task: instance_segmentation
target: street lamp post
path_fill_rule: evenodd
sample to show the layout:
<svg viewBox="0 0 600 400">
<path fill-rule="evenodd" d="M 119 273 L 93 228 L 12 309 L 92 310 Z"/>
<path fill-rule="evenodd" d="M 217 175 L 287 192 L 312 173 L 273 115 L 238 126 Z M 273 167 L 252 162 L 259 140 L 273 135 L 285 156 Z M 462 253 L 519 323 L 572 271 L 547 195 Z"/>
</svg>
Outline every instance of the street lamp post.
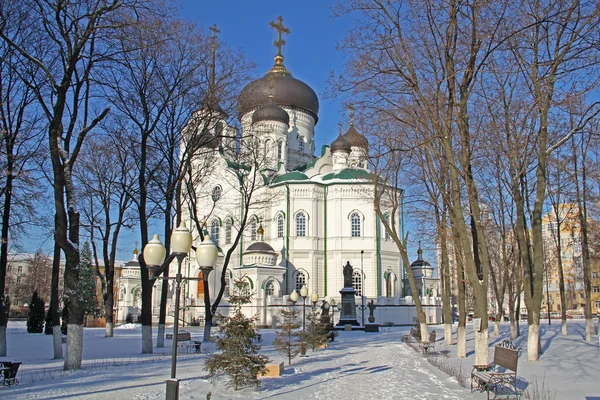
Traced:
<svg viewBox="0 0 600 400">
<path fill-rule="evenodd" d="M 319 299 L 319 295 L 315 292 L 314 291 L 312 295 L 311 296 L 312 308 L 314 311 L 315 306 Z"/>
<path fill-rule="evenodd" d="M 335 312 L 338 307 L 334 298 L 331 298 L 329 303 L 332 310 L 332 319 L 331 321 L 332 325 L 335 325 Z"/>
<path fill-rule="evenodd" d="M 181 265 L 183 260 L 192 248 L 192 236 L 188 229 L 183 224 L 174 230 L 171 239 L 172 252 L 165 263 L 166 250 L 156 233 L 153 238 L 144 248 L 143 253 L 144 262 L 148 267 L 152 278 L 156 279 L 168 266 L 173 259 L 177 257 L 178 263 L 177 273 L 174 279 L 176 284 L 174 319 L 173 330 L 173 340 L 171 370 L 171 378 L 166 381 L 166 400 L 175 400 L 179 399 L 179 381 L 176 377 L 177 347 L 177 336 L 179 325 L 179 317 L 181 286 L 182 277 L 181 272 Z M 196 250 L 196 257 L 197 261 L 200 266 L 215 265 L 218 253 L 216 248 L 209 239 L 205 236 L 205 240 L 200 244 Z M 166 280 L 174 278 L 162 278 Z"/>
<path fill-rule="evenodd" d="M 362 325 L 364 328 L 365 324 L 365 316 L 364 311 L 366 307 L 364 303 L 364 296 L 365 292 L 364 279 L 365 281 L 363 266 L 363 262 L 364 250 L 361 250 L 361 281 L 362 279 L 361 286 L 361 305 L 360 307 L 362 311 Z"/>
<path fill-rule="evenodd" d="M 308 289 L 305 284 L 301 289 L 300 292 L 300 294 L 303 299 L 303 333 L 305 330 L 305 302 L 306 298 L 308 295 Z"/>
</svg>

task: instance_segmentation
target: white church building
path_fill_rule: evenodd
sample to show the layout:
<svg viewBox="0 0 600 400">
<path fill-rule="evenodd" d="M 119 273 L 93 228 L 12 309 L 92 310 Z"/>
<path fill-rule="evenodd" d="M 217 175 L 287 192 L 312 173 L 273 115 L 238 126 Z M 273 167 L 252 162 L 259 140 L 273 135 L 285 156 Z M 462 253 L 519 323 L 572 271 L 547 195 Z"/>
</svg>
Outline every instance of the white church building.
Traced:
<svg viewBox="0 0 600 400">
<path fill-rule="evenodd" d="M 352 282 L 356 292 L 357 306 L 373 299 L 378 306 L 375 312 L 376 324 L 411 324 L 416 314 L 410 297 L 403 297 L 403 265 L 398 250 L 375 211 L 373 202 L 374 178 L 368 167 L 369 142 L 357 130 L 351 118 L 347 131 L 315 155 L 315 127 L 318 123 L 319 101 L 313 89 L 293 76 L 285 66 L 280 44 L 274 66 L 262 77 L 248 84 L 239 95 L 238 108 L 241 133 L 228 123 L 225 117 L 200 128 L 205 139 L 215 137 L 192 164 L 192 174 L 206 174 L 207 164 L 211 171 L 196 184 L 197 215 L 206 217 L 205 225 L 221 254 L 214 271 L 209 275 L 209 291 L 213 301 L 221 286 L 221 276 L 225 255 L 232 247 L 239 229 L 244 232 L 229 261 L 226 276 L 227 286 L 242 278 L 254 301 L 245 311 L 250 315 L 258 315 L 260 326 L 274 326 L 279 307 L 288 305 L 289 295 L 306 285 L 309 294 L 305 301 L 310 306 L 310 296 L 316 293 L 320 301 L 333 299 L 339 303 L 344 282 L 342 268 L 349 261 L 353 267 Z M 204 322 L 203 289 L 201 281 L 188 280 L 185 285 L 183 307 L 186 321 Z M 441 323 L 441 301 L 436 295 L 422 298 L 430 323 Z M 183 275 L 198 278 L 201 273 L 192 256 L 183 265 Z M 183 221 L 191 228 L 195 243 L 199 242 L 187 201 L 182 207 Z M 227 287 L 218 311 L 227 316 L 229 291 Z M 402 215 L 387 213 L 386 218 L 401 230 Z M 251 201 L 247 202 L 249 185 L 255 185 Z M 183 147 L 188 136 L 184 133 L 182 137 Z M 171 267 L 171 277 L 175 272 L 175 262 Z M 250 210 L 244 223 L 245 210 Z"/>
</svg>

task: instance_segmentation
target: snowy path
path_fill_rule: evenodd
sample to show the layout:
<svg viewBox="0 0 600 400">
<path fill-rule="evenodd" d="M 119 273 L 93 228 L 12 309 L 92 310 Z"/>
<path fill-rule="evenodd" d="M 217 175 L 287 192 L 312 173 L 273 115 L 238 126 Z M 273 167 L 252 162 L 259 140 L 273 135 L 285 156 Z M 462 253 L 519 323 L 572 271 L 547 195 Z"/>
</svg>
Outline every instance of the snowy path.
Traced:
<svg viewBox="0 0 600 400">
<path fill-rule="evenodd" d="M 205 399 L 208 392 L 212 392 L 212 400 L 223 399 L 398 399 L 479 399 L 484 398 L 479 394 L 473 394 L 458 385 L 455 380 L 440 372 L 407 345 L 400 342 L 401 332 L 399 328 L 377 334 L 358 332 L 343 332 L 328 349 L 310 352 L 308 358 L 296 358 L 280 378 L 263 378 L 261 390 L 246 389 L 235 392 L 220 382 L 213 385 L 206 379 L 203 364 L 204 355 L 183 355 L 178 361 L 177 376 L 182 379 L 180 392 L 182 399 Z M 136 331 L 123 332 L 110 339 L 101 337 L 102 331 L 86 331 L 84 345 L 88 352 L 89 359 L 97 360 L 87 369 L 65 376 L 60 371 L 59 363 L 38 358 L 37 362 L 41 362 L 56 365 L 45 373 L 39 370 L 35 374 L 35 382 L 25 382 L 34 376 L 33 360 L 28 362 L 26 358 L 36 358 L 36 353 L 28 354 L 23 350 L 21 357 L 25 363 L 23 383 L 17 387 L 0 389 L 0 398 L 5 399 L 163 399 L 165 394 L 165 382 L 170 372 L 170 356 L 145 361 L 141 359 L 138 348 L 140 339 Z M 263 330 L 263 352 L 275 362 L 282 362 L 281 356 L 275 353 L 271 345 L 275 333 L 270 330 Z M 46 340 L 43 336 L 15 335 L 10 339 L 33 340 Z M 124 357 L 128 365 L 114 366 L 107 360 Z M 196 337 L 201 333 L 193 331 L 192 336 Z"/>
</svg>

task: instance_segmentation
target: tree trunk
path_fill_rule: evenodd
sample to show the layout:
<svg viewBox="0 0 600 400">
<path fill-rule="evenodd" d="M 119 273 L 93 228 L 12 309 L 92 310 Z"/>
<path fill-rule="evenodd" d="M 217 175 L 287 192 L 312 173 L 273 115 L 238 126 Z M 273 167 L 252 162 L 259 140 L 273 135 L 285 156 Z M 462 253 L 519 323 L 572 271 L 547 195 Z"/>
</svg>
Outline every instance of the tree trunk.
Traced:
<svg viewBox="0 0 600 400">
<path fill-rule="evenodd" d="M 12 184 L 14 177 L 12 170 L 12 155 L 9 153 L 5 173 L 6 183 L 4 189 L 4 201 L 2 213 L 2 228 L 0 244 L 0 357 L 5 357 L 7 354 L 7 350 L 6 329 L 8 321 L 6 310 L 5 296 L 6 274 L 8 258 L 8 246 L 10 219 L 12 192 Z"/>
<path fill-rule="evenodd" d="M 52 319 L 53 333 L 53 341 L 54 359 L 63 359 L 61 323 L 59 309 L 58 311 L 60 301 L 59 296 L 60 265 L 61 249 L 55 241 L 54 249 L 52 270 L 51 289 L 50 306 L 49 311 Z"/>
</svg>

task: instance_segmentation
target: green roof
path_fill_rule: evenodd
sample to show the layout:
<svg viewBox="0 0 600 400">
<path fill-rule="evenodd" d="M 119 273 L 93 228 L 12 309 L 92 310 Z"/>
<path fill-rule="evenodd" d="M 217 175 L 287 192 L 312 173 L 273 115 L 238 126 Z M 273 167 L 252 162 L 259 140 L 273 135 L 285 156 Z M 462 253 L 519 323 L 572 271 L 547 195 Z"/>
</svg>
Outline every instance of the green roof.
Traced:
<svg viewBox="0 0 600 400">
<path fill-rule="evenodd" d="M 308 180 L 309 178 L 304 173 L 296 171 L 292 171 L 292 172 L 281 175 L 274 178 L 271 183 L 273 184 L 278 183 L 289 181 L 299 181 Z"/>
<path fill-rule="evenodd" d="M 322 177 L 322 181 L 335 180 L 333 179 L 350 180 L 355 179 L 362 180 L 366 180 L 373 181 L 374 175 L 367 171 L 362 169 L 353 169 L 347 168 L 338 171 L 332 172 L 327 174 Z"/>
</svg>

